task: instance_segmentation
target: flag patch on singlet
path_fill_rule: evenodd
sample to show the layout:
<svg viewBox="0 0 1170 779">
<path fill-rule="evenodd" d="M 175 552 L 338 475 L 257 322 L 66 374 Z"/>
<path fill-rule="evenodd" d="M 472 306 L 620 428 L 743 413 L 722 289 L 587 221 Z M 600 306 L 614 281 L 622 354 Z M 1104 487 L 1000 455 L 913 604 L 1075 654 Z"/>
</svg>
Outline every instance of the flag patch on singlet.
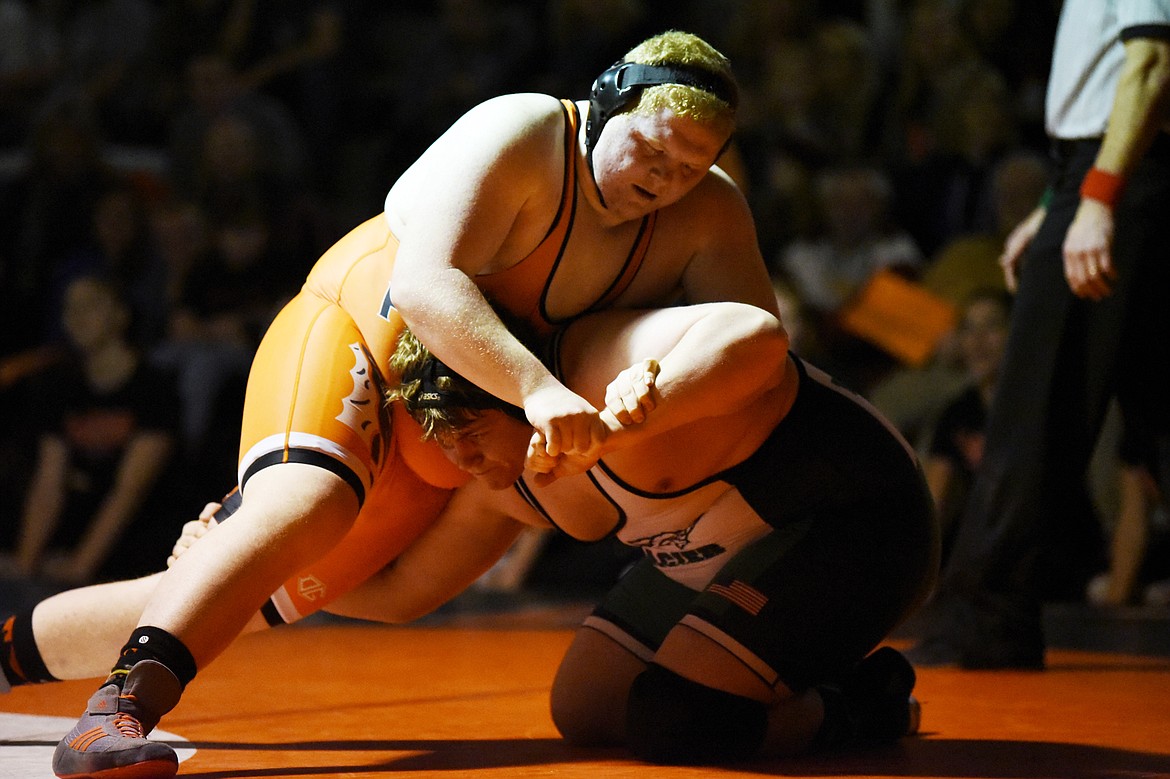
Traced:
<svg viewBox="0 0 1170 779">
<path fill-rule="evenodd" d="M 734 580 L 728 584 L 715 583 L 708 586 L 706 591 L 723 597 L 735 604 L 753 616 L 757 616 L 768 601 L 767 597 L 760 591 L 741 581 Z"/>
</svg>

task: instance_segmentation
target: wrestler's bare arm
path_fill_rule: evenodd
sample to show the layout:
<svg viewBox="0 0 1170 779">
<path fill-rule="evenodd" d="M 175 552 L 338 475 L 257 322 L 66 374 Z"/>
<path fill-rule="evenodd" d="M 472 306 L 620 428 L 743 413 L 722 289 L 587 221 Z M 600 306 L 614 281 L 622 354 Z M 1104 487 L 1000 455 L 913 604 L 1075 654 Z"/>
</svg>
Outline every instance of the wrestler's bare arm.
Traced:
<svg viewBox="0 0 1170 779">
<path fill-rule="evenodd" d="M 687 303 L 733 301 L 755 305 L 779 317 L 774 291 L 759 246 L 753 217 L 747 202 L 734 182 L 718 168 L 714 168 L 701 186 L 678 205 L 683 207 L 679 213 L 670 215 L 671 220 L 680 219 L 689 224 L 694 232 L 694 249 L 682 275 L 682 292 Z"/>
<path fill-rule="evenodd" d="M 354 590 L 339 597 L 323 610 L 337 615 L 386 623 L 404 623 L 427 614 L 464 590 L 502 556 L 519 534 L 525 522 L 547 528 L 546 523 L 511 490 L 494 491 L 474 480 L 458 490 L 438 520 L 404 552 L 384 569 Z M 186 523 L 174 549 L 168 565 L 182 556 L 214 527 L 212 516 L 221 506 L 217 502 L 206 505 L 198 519 Z"/>
<path fill-rule="evenodd" d="M 736 412 L 786 379 L 788 337 L 777 318 L 758 307 L 739 303 L 713 303 L 646 311 L 607 311 L 579 320 L 564 335 L 561 366 L 567 385 L 602 405 L 610 382 L 620 373 L 650 357 L 659 363 L 654 383 L 658 403 L 642 424 L 626 427 L 609 438 L 602 449 L 607 452 L 623 448 L 704 417 L 721 416 Z"/>
<path fill-rule="evenodd" d="M 393 227 L 400 240 L 391 285 L 392 302 L 418 338 L 447 364 L 489 392 L 526 409 L 533 424 L 551 434 L 558 446 L 588 448 L 604 431 L 595 419 L 596 409 L 564 387 L 504 326 L 471 278 L 479 273 L 501 269 L 522 258 L 540 241 L 555 210 L 563 178 L 562 155 L 553 153 L 563 132 L 560 103 L 544 95 L 510 95 L 483 103 L 454 124 L 396 183 L 387 200 L 387 212 L 402 223 Z"/>
<path fill-rule="evenodd" d="M 527 523 L 545 526 L 539 516 L 511 489 L 493 491 L 479 481 L 473 481 L 457 490 L 438 520 L 389 566 L 354 590 L 338 598 L 325 609 L 338 615 L 381 622 L 398 623 L 407 622 L 429 613 L 464 590 L 504 554 Z"/>
</svg>

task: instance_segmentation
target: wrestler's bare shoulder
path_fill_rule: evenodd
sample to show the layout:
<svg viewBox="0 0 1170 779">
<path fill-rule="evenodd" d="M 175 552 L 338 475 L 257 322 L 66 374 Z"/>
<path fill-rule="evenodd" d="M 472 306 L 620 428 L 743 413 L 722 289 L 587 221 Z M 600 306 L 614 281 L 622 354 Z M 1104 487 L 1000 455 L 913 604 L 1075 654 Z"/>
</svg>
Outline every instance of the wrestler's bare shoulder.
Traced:
<svg viewBox="0 0 1170 779">
<path fill-rule="evenodd" d="M 667 218 L 689 222 L 699 219 L 731 219 L 738 220 L 751 217 L 746 199 L 736 183 L 726 173 L 716 166 L 712 167 L 700 182 L 680 200 L 662 211 Z"/>
<path fill-rule="evenodd" d="M 546 151 L 544 144 L 561 138 L 564 126 L 563 115 L 560 101 L 548 95 L 535 93 L 516 93 L 491 98 L 470 109 L 433 143 L 412 168 L 425 166 L 437 157 L 495 158 L 526 149 Z"/>
<path fill-rule="evenodd" d="M 754 240 L 754 221 L 746 200 L 736 184 L 718 168 L 712 168 L 699 184 L 678 201 L 660 210 L 656 238 L 679 248 L 687 255 L 713 245 L 736 245 L 741 238 Z"/>
<path fill-rule="evenodd" d="M 548 95 L 533 93 L 517 93 L 492 98 L 470 109 L 436 140 L 395 182 L 387 198 L 387 211 L 406 217 L 418 204 L 428 202 L 430 193 L 484 192 L 484 182 L 491 191 L 491 182 L 506 183 L 512 195 L 524 201 L 531 198 L 533 189 L 551 188 L 559 191 L 563 166 L 560 153 L 563 144 L 564 120 L 560 101 Z"/>
<path fill-rule="evenodd" d="M 775 314 L 775 297 L 759 247 L 753 218 L 745 198 L 733 181 L 720 170 L 712 169 L 694 189 L 678 201 L 660 211 L 652 243 L 645 262 L 633 282 L 616 303 L 620 306 L 650 306 L 666 304 L 668 296 L 681 296 L 689 302 L 734 301 L 752 304 Z"/>
</svg>

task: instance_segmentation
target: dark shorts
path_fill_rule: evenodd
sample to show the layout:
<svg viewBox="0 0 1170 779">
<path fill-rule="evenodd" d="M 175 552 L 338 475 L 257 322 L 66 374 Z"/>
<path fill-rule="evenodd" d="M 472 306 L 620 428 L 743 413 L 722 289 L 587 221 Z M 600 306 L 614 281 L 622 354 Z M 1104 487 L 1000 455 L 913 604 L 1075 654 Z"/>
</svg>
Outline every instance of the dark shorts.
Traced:
<svg viewBox="0 0 1170 779">
<path fill-rule="evenodd" d="M 667 578 L 646 558 L 634 566 L 611 591 L 585 624 L 601 630 L 647 661 L 675 625 L 682 624 L 711 638 L 752 668 L 769 687 L 781 683 L 794 691 L 839 674 L 874 648 L 927 597 L 938 570 L 938 535 L 930 496 L 910 448 L 867 403 L 835 386 L 817 370 L 803 371 L 797 403 L 773 435 L 750 459 L 725 473 L 773 529 L 732 557 L 701 593 Z"/>
</svg>

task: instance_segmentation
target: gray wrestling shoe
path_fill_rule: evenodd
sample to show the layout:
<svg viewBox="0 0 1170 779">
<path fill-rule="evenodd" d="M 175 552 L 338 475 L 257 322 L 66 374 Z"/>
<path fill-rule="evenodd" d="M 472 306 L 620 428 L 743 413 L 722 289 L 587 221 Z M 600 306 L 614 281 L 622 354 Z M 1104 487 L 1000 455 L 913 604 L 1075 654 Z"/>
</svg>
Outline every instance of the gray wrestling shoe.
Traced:
<svg viewBox="0 0 1170 779">
<path fill-rule="evenodd" d="M 85 714 L 57 746 L 52 765 L 55 775 L 63 779 L 169 779 L 177 773 L 178 756 L 170 746 L 145 739 L 163 715 L 176 705 L 181 695 L 181 686 L 176 676 L 161 663 L 144 659 L 131 667 L 121 691 L 116 684 L 105 685 L 90 698 Z"/>
</svg>

